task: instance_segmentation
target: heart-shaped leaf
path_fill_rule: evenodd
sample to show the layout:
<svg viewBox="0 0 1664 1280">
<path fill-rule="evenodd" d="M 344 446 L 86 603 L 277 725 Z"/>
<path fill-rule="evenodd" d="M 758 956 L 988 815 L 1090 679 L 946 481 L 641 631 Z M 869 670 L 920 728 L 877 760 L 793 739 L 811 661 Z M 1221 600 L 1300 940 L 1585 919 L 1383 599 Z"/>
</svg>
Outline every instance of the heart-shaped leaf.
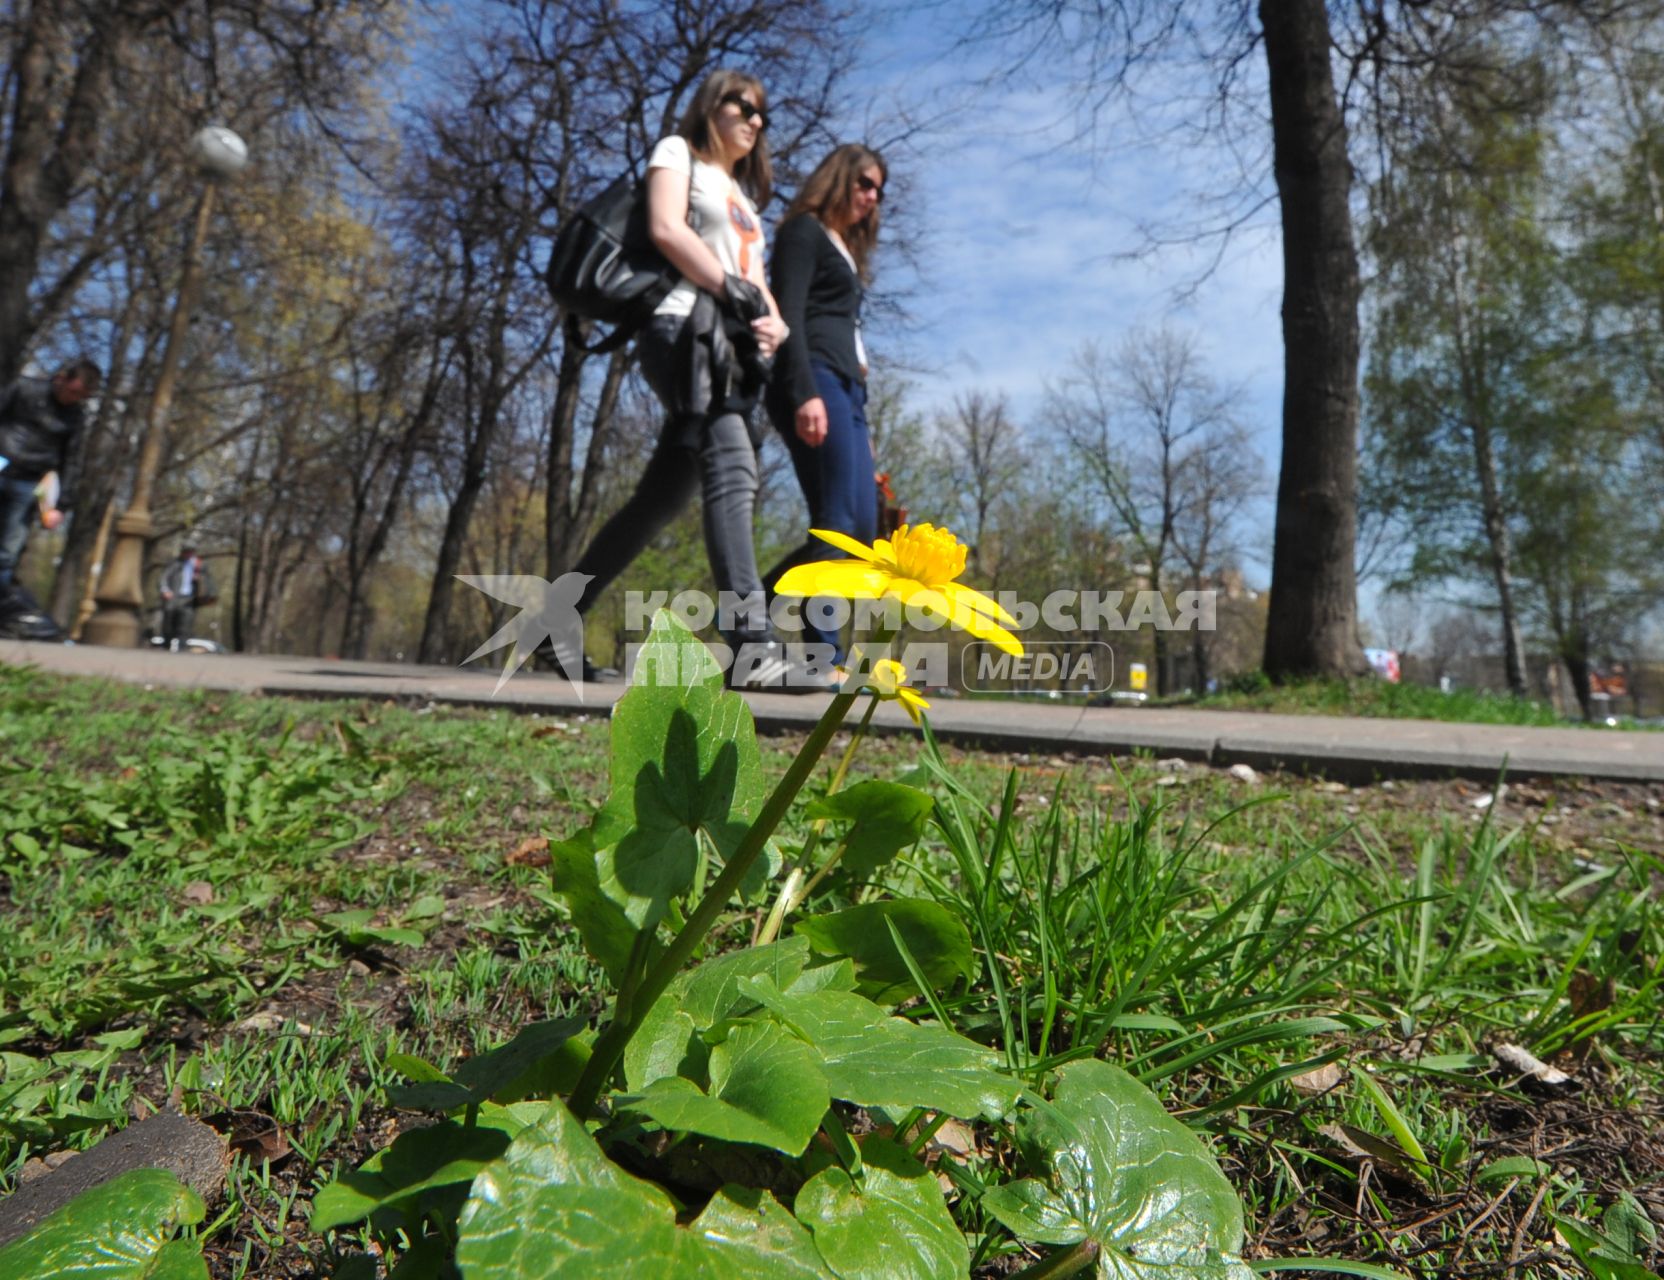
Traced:
<svg viewBox="0 0 1664 1280">
<path fill-rule="evenodd" d="M 734 847 L 764 798 L 752 718 L 742 697 L 723 688 L 721 671 L 705 646 L 668 612 L 659 611 L 638 657 L 633 684 L 612 711 L 611 795 L 594 823 L 593 837 L 599 856 L 600 886 L 638 930 L 653 927 L 663 916 L 670 900 L 690 887 L 698 859 L 697 833 L 704 829 L 720 851 Z"/>
<path fill-rule="evenodd" d="M 752 978 L 742 985 L 814 1049 L 833 1098 L 871 1107 L 925 1107 L 960 1117 L 1001 1117 L 1013 1108 L 1020 1088 L 1016 1081 L 998 1071 L 998 1054 L 943 1027 L 917 1024 L 889 1015 L 883 1008 L 857 994 L 833 990 L 783 993 L 766 978 Z"/>
<path fill-rule="evenodd" d="M 1194 1133 L 1168 1115 L 1155 1096 L 1126 1072 L 1107 1063 L 1092 1060 L 1070 1063 L 1060 1071 L 1056 1096 L 1050 1104 L 1038 1102 L 1020 1123 L 1019 1140 L 1039 1176 L 996 1187 L 982 1196 L 979 1204 L 1023 1240 L 1067 1246 L 1091 1239 L 1100 1246 L 1097 1275 L 1118 1280 L 1252 1280 L 1253 1273 L 1239 1258 L 1244 1233 L 1240 1203 L 1213 1158 Z"/>
<path fill-rule="evenodd" d="M 25 1236 L 0 1249 L 0 1277 L 97 1276 L 103 1280 L 206 1280 L 208 1272 L 196 1243 L 171 1240 L 178 1226 L 202 1221 L 205 1209 L 200 1197 L 165 1170 L 137 1168 L 92 1188 L 41 1221 Z"/>
<path fill-rule="evenodd" d="M 821 1170 L 801 1188 L 793 1205 L 797 1217 L 812 1233 L 815 1245 L 841 1280 L 962 1280 L 969 1272 L 969 1255 L 965 1239 L 949 1212 L 936 1177 L 894 1142 L 874 1139 L 861 1145 L 862 1170 L 857 1178 L 836 1165 Z"/>
<path fill-rule="evenodd" d="M 889 899 L 805 919 L 796 924 L 793 931 L 807 938 L 814 951 L 825 956 L 849 957 L 855 965 L 860 993 L 882 1003 L 897 1003 L 921 993 L 886 923 L 893 924 L 926 981 L 937 991 L 951 986 L 961 977 L 975 976 L 976 964 L 970 933 L 960 916 L 938 903 L 916 899 Z"/>
<path fill-rule="evenodd" d="M 636 1275 L 710 1280 L 832 1280 L 808 1232 L 766 1193 L 725 1188 L 689 1228 L 677 1227 L 675 1205 L 660 1188 L 631 1177 L 609 1161 L 575 1118 L 559 1103 L 551 1105 L 542 1122 L 523 1131 L 504 1155 L 480 1172 L 459 1218 L 458 1266 L 467 1280 L 540 1280 L 545 1277 Z"/>
<path fill-rule="evenodd" d="M 935 802 L 928 793 L 896 782 L 872 780 L 857 784 L 808 805 L 806 816 L 853 823 L 844 835 L 845 851 L 840 865 L 856 876 L 867 876 L 918 840 Z"/>
<path fill-rule="evenodd" d="M 709 1050 L 710 1091 L 676 1075 L 654 1081 L 640 1097 L 622 1102 L 626 1109 L 644 1114 L 669 1130 L 698 1133 L 721 1140 L 765 1145 L 795 1157 L 803 1153 L 831 1103 L 826 1080 L 810 1048 L 772 1021 L 738 1024 L 723 1042 Z"/>
</svg>

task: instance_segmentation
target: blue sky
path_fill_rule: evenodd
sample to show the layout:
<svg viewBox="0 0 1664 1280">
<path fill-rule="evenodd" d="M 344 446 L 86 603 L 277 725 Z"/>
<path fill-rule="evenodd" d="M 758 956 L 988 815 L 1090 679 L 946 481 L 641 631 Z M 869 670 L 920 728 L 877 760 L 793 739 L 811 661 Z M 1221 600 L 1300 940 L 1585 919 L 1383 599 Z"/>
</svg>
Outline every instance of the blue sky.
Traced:
<svg viewBox="0 0 1664 1280">
<path fill-rule="evenodd" d="M 1026 87 L 980 81 L 998 69 L 1008 49 L 960 43 L 963 15 L 948 8 L 878 4 L 850 96 L 864 105 L 865 118 L 849 121 L 852 136 L 884 137 L 886 116 L 908 109 L 937 117 L 928 139 L 892 158 L 898 192 L 920 232 L 919 269 L 880 258 L 879 269 L 904 290 L 918 330 L 893 336 L 906 360 L 928 370 L 917 377 L 920 409 L 947 409 L 956 393 L 974 389 L 1007 394 L 1018 421 L 1027 424 L 1038 412 L 1046 381 L 1062 373 L 1072 352 L 1087 338 L 1112 346 L 1133 326 L 1167 324 L 1199 334 L 1206 366 L 1218 382 L 1243 388 L 1239 406 L 1273 484 L 1279 455 L 1282 378 L 1280 243 L 1274 205 L 1260 212 L 1252 229 L 1237 237 L 1209 274 L 1214 245 L 1186 244 L 1138 256 L 1147 228 L 1171 232 L 1202 220 L 1201 191 L 1227 189 L 1235 161 L 1224 148 L 1142 140 L 1130 122 L 1107 115 L 1091 140 L 1077 141 L 1075 96 L 1065 82 Z M 1257 508 L 1249 572 L 1263 584 L 1268 577 L 1272 508 L 1269 495 Z M 883 356 L 884 332 L 871 336 L 875 356 Z"/>
</svg>

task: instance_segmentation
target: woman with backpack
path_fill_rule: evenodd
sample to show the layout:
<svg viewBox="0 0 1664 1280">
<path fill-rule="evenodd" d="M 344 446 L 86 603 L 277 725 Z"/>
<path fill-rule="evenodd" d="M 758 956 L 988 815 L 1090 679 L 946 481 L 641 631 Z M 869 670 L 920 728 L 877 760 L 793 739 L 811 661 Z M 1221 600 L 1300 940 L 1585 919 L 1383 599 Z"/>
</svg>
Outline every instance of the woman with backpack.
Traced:
<svg viewBox="0 0 1664 1280">
<path fill-rule="evenodd" d="M 576 606 L 581 614 L 673 519 L 697 491 L 702 496 L 705 543 L 713 576 L 724 603 L 743 602 L 723 623 L 724 639 L 735 649 L 728 682 L 737 689 L 804 688 L 768 621 L 753 540 L 753 516 L 759 481 L 757 448 L 748 420 L 768 376 L 771 359 L 788 332 L 764 279 L 763 234 L 758 209 L 772 194 L 772 173 L 765 133 L 768 122 L 766 95 L 755 77 L 718 69 L 698 87 L 675 134 L 658 142 L 650 157 L 647 182 L 648 226 L 652 242 L 683 278 L 658 306 L 636 341 L 642 373 L 667 413 L 660 438 L 633 495 L 601 530 L 574 568 L 591 577 Z"/>
<path fill-rule="evenodd" d="M 809 510 L 809 527 L 843 533 L 868 545 L 876 536 L 877 500 L 873 457 L 865 414 L 867 361 L 861 330 L 861 306 L 878 234 L 887 168 L 880 154 L 861 144 L 845 144 L 826 157 L 805 182 L 789 207 L 777 235 L 770 278 L 790 332 L 776 361 L 767 403 L 773 423 L 786 442 Z M 811 600 L 804 603 L 804 639 L 841 667 L 845 658 L 838 630 L 825 610 L 834 603 Z M 812 537 L 782 559 L 764 579 L 772 595 L 774 584 L 794 565 L 827 559 L 828 545 Z"/>
</svg>

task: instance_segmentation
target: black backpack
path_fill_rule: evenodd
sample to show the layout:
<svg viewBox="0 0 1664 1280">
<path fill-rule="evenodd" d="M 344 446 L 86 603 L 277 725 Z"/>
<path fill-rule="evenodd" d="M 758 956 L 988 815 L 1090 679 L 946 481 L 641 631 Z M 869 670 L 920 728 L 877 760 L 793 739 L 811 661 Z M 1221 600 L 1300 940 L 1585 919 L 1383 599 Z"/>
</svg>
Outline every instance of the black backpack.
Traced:
<svg viewBox="0 0 1664 1280">
<path fill-rule="evenodd" d="M 593 353 L 606 353 L 624 344 L 652 315 L 657 306 L 681 279 L 680 273 L 661 255 L 648 233 L 646 184 L 627 171 L 579 208 L 559 227 L 544 277 L 554 301 L 567 313 L 568 337 Z M 576 326 L 579 319 L 612 325 L 612 332 L 594 344 L 584 344 Z"/>
</svg>

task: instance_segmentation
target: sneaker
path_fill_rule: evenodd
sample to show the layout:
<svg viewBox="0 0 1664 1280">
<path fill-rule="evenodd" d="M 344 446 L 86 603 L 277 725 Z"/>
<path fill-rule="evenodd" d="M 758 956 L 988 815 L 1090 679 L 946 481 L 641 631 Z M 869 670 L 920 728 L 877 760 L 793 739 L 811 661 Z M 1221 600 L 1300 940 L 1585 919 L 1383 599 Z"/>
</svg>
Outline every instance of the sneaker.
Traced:
<svg viewBox="0 0 1664 1280">
<path fill-rule="evenodd" d="M 0 637 L 30 641 L 59 642 L 65 638 L 61 628 L 39 605 L 28 591 L 14 582 L 9 587 L 0 589 Z"/>
<path fill-rule="evenodd" d="M 795 694 L 836 692 L 836 687 L 824 670 L 818 671 L 792 657 L 785 644 L 778 640 L 742 642 L 734 650 L 733 660 L 728 672 L 728 688 L 743 692 L 777 692 Z"/>
<path fill-rule="evenodd" d="M 596 666 L 585 653 L 581 659 L 581 680 L 586 683 L 618 683 L 621 674 L 615 669 Z M 532 662 L 538 669 L 558 674 L 569 679 L 565 666 L 551 645 L 545 645 L 534 652 Z"/>
</svg>

